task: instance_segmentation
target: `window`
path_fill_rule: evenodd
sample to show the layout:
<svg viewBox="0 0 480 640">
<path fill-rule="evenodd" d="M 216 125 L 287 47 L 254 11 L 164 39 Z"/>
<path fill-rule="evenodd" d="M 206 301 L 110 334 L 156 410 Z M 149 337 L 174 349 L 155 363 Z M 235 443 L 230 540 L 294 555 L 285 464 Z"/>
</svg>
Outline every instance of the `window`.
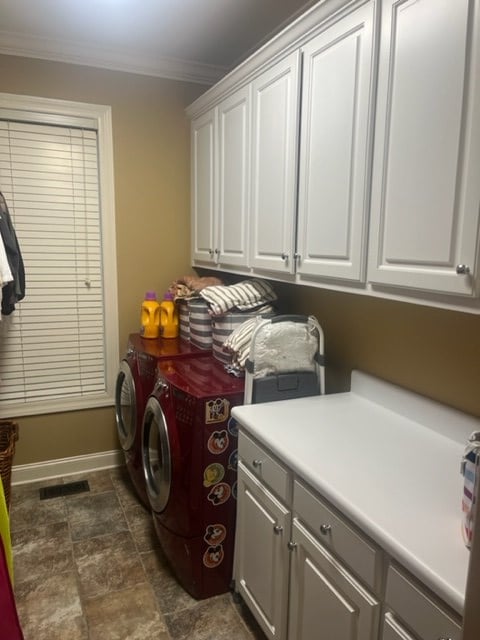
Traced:
<svg viewBox="0 0 480 640">
<path fill-rule="evenodd" d="M 18 239 L 25 267 L 26 295 L 10 316 L 4 316 L 0 328 L 0 416 L 17 416 L 113 405 L 116 372 L 118 367 L 118 335 L 111 116 L 109 107 L 0 94 L 0 189 L 6 200 Z"/>
</svg>

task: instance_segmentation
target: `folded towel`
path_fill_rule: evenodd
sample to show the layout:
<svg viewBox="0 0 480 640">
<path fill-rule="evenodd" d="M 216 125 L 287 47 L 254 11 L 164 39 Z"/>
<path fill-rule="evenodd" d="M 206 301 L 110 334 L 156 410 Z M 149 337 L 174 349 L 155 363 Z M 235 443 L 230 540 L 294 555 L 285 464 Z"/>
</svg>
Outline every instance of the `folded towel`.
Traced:
<svg viewBox="0 0 480 640">
<path fill-rule="evenodd" d="M 277 297 L 273 289 L 267 282 L 256 279 L 252 279 L 228 286 L 210 286 L 199 291 L 199 295 L 209 304 L 211 315 L 216 316 L 221 315 L 233 309 L 241 311 L 252 310 L 267 303 L 275 301 Z"/>
<path fill-rule="evenodd" d="M 232 363 L 228 366 L 234 370 L 240 371 L 244 370 L 246 361 L 249 355 L 251 338 L 254 330 L 258 322 L 263 319 L 259 316 L 247 320 L 244 322 L 229 335 L 223 344 L 223 350 L 231 354 L 232 356 Z"/>
<path fill-rule="evenodd" d="M 198 292 L 204 288 L 219 285 L 223 285 L 223 281 L 219 278 L 212 276 L 199 277 L 195 276 L 184 276 L 176 280 L 171 284 L 168 291 L 174 295 L 175 300 L 180 299 L 186 299 L 198 296 Z"/>
</svg>

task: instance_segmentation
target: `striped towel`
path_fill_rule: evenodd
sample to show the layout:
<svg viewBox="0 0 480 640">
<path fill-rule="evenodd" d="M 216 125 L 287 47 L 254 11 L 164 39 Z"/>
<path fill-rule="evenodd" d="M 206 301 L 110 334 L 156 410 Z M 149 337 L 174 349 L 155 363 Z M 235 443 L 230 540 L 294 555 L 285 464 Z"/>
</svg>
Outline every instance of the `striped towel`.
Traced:
<svg viewBox="0 0 480 640">
<path fill-rule="evenodd" d="M 275 301 L 277 297 L 271 286 L 267 282 L 256 279 L 252 279 L 228 286 L 213 286 L 207 287 L 199 291 L 199 295 L 209 304 L 210 310 L 210 314 L 214 316 L 222 315 L 233 309 L 241 311 L 251 310 L 267 303 Z"/>
<path fill-rule="evenodd" d="M 245 321 L 227 337 L 223 344 L 223 350 L 232 354 L 232 367 L 240 370 L 244 370 L 246 361 L 249 355 L 251 339 L 253 332 L 256 327 L 258 322 L 262 320 L 262 316 L 256 316 Z"/>
</svg>

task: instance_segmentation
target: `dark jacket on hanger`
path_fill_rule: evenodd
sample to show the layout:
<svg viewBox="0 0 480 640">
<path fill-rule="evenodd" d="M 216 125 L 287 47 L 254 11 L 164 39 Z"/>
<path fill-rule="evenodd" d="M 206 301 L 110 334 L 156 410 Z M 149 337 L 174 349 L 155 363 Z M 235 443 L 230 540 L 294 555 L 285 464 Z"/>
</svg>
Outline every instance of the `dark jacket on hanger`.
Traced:
<svg viewBox="0 0 480 640">
<path fill-rule="evenodd" d="M 6 201 L 2 193 L 0 191 L 0 233 L 5 247 L 7 258 L 13 278 L 13 281 L 4 285 L 2 289 L 1 314 L 6 315 L 11 314 L 15 308 L 15 304 L 25 297 L 25 273 L 23 261 L 18 242 Z"/>
</svg>

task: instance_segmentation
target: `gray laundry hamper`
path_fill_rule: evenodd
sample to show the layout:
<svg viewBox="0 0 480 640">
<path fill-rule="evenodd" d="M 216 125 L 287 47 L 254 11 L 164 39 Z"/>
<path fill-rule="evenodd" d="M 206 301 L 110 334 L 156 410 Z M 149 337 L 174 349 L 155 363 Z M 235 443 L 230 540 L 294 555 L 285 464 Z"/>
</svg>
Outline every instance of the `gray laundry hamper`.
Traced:
<svg viewBox="0 0 480 640">
<path fill-rule="evenodd" d="M 260 320 L 252 333 L 249 355 L 246 365 L 244 403 L 251 404 L 325 394 L 324 334 L 315 316 L 295 315 L 280 315 L 269 319 Z"/>
</svg>

